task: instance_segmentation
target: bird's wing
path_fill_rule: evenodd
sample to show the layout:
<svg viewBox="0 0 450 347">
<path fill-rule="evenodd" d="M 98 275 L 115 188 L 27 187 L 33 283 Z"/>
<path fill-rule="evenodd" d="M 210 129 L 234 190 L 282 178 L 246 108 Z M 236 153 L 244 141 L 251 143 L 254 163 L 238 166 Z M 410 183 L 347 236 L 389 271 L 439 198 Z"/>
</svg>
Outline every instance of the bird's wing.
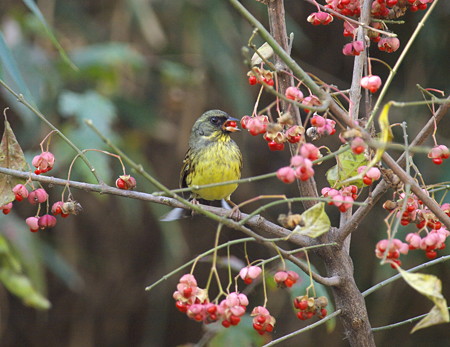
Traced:
<svg viewBox="0 0 450 347">
<path fill-rule="evenodd" d="M 180 188 L 187 188 L 188 186 L 186 181 L 187 177 L 191 170 L 191 149 L 188 150 L 183 161 L 183 165 L 181 169 L 180 176 L 179 184 Z"/>
</svg>

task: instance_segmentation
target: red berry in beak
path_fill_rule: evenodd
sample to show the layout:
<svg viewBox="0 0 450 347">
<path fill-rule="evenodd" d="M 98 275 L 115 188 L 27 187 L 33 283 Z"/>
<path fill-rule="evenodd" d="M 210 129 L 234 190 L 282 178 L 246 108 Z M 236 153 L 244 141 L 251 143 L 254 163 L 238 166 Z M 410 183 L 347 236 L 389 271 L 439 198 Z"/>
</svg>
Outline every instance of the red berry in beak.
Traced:
<svg viewBox="0 0 450 347">
<path fill-rule="evenodd" d="M 234 120 L 228 120 L 223 124 L 222 129 L 229 132 L 233 132 L 240 131 L 239 127 L 238 129 L 237 126 L 237 122 Z"/>
</svg>

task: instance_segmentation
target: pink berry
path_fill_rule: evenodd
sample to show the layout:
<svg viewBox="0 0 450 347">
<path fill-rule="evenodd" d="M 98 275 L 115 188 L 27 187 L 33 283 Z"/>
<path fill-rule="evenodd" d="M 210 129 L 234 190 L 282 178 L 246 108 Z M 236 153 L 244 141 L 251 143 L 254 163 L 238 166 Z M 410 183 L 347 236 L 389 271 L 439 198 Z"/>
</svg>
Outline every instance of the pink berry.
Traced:
<svg viewBox="0 0 450 347">
<path fill-rule="evenodd" d="M 32 205 L 45 202 L 48 198 L 48 195 L 46 191 L 42 188 L 39 188 L 29 193 L 28 198 L 28 200 Z"/>
<path fill-rule="evenodd" d="M 39 226 L 38 221 L 39 221 L 39 217 L 29 217 L 26 219 L 26 223 L 30 229 L 31 232 L 37 232 L 39 230 Z"/>
<path fill-rule="evenodd" d="M 51 228 L 55 226 L 57 221 L 55 217 L 51 215 L 47 214 L 41 216 L 38 221 L 39 228 L 43 229 L 47 228 Z"/>
<path fill-rule="evenodd" d="M 0 210 L 2 210 L 3 214 L 7 215 L 8 214 L 9 214 L 13 206 L 13 203 L 11 202 L 2 206 L 0 206 Z"/>
<path fill-rule="evenodd" d="M 362 87 L 369 90 L 371 93 L 375 93 L 380 87 L 382 83 L 381 79 L 379 76 L 375 75 L 370 75 L 363 77 L 361 80 L 361 87 Z"/>
<path fill-rule="evenodd" d="M 277 178 L 281 180 L 283 182 L 288 184 L 294 182 L 295 180 L 295 170 L 288 166 L 284 167 L 283 167 L 277 170 Z"/>
<path fill-rule="evenodd" d="M 17 184 L 12 190 L 15 195 L 15 199 L 18 201 L 22 201 L 23 199 L 28 197 L 29 193 L 26 187 L 22 184 Z"/>
</svg>

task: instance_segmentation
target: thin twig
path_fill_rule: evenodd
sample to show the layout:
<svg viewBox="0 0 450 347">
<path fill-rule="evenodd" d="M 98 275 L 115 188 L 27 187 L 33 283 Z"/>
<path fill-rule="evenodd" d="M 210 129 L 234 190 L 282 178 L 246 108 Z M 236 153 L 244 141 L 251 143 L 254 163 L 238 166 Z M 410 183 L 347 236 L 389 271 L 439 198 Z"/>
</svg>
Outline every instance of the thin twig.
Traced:
<svg viewBox="0 0 450 347">
<path fill-rule="evenodd" d="M 105 185 L 98 185 L 45 176 L 37 175 L 27 172 L 9 169 L 0 167 L 0 174 L 6 174 L 11 176 L 29 179 L 43 183 L 54 185 L 64 186 L 69 185 L 70 187 L 99 193 L 120 196 L 167 205 L 174 207 L 188 208 L 184 203 L 172 198 L 157 196 L 151 194 L 140 192 L 123 190 Z M 242 225 L 235 221 L 228 218 L 230 211 L 226 209 L 203 205 L 195 205 L 197 211 L 211 219 L 223 224 L 233 229 L 240 231 L 249 236 L 254 238 L 259 242 L 273 248 L 273 242 L 264 238 L 250 229 L 252 228 L 261 232 L 267 232 L 273 235 L 281 237 L 286 237 L 290 235 L 291 231 L 268 221 L 260 216 L 254 216 L 247 221 L 248 227 Z M 324 277 L 313 273 L 313 277 L 316 282 L 329 286 L 335 286 L 339 285 L 340 281 L 338 277 Z M 287 251 L 279 247 L 280 254 L 294 263 L 304 271 L 308 273 L 309 271 L 305 265 Z M 311 246 L 311 239 L 307 237 L 298 235 L 293 235 L 288 239 L 293 243 L 303 247 Z M 241 213 L 241 218 L 246 218 L 247 214 Z"/>
<path fill-rule="evenodd" d="M 418 35 L 424 26 L 427 20 L 436 6 L 439 0 L 433 1 L 423 17 L 410 37 L 406 45 L 389 74 L 386 80 L 374 106 L 366 127 L 369 127 L 382 103 L 385 96 L 390 85 L 400 66 Z"/>
<path fill-rule="evenodd" d="M 289 334 L 285 335 L 280 338 L 274 340 L 262 346 L 265 347 L 270 347 L 285 341 L 298 335 L 313 329 L 340 315 L 342 310 L 338 310 L 328 315 L 322 319 L 312 324 L 311 324 L 304 328 L 298 330 Z"/>
<path fill-rule="evenodd" d="M 362 293 L 363 296 L 365 297 L 369 295 L 382 287 L 395 281 L 401 278 L 402 278 L 401 274 L 399 273 L 373 286 Z M 441 257 L 425 263 L 417 266 L 413 268 L 406 270 L 408 272 L 415 272 L 431 266 L 445 261 L 450 260 L 450 255 L 446 255 Z"/>
<path fill-rule="evenodd" d="M 67 143 L 82 159 L 88 167 L 98 183 L 103 185 L 103 181 L 97 173 L 95 168 L 92 166 L 87 158 L 81 150 L 47 119 L 43 114 L 30 103 L 26 100 L 23 94 L 17 93 L 8 85 L 4 81 L 0 79 L 0 84 L 6 89 L 13 95 L 17 98 L 17 100 L 25 106 L 30 110 L 37 116 L 49 127 L 61 137 L 61 139 Z"/>
<path fill-rule="evenodd" d="M 388 325 L 380 327 L 372 328 L 372 332 L 378 332 L 380 331 L 392 329 L 409 323 L 412 323 L 428 315 L 430 313 L 426 313 L 406 320 Z M 446 309 L 450 310 L 450 306 Z"/>
</svg>

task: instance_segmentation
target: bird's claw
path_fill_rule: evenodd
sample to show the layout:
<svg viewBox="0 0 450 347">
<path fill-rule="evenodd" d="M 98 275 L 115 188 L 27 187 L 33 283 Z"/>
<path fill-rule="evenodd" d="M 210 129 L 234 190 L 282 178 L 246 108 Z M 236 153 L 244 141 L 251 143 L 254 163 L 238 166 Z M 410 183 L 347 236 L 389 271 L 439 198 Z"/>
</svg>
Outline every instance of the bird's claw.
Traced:
<svg viewBox="0 0 450 347">
<path fill-rule="evenodd" d="M 237 205 L 235 205 L 232 209 L 228 217 L 231 219 L 232 219 L 237 222 L 240 220 L 241 220 L 242 214 Z"/>
</svg>

